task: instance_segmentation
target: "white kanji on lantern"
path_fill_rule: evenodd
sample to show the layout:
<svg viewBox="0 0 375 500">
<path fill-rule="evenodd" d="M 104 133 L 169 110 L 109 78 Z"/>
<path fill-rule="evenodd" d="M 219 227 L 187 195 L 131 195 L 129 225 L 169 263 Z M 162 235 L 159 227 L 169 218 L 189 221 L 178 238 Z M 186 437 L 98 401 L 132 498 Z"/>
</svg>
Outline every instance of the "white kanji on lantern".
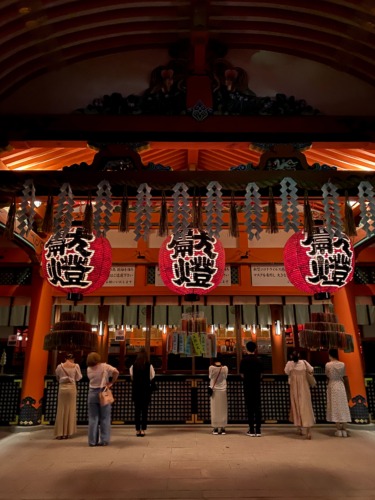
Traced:
<svg viewBox="0 0 375 500">
<path fill-rule="evenodd" d="M 165 285 L 173 291 L 179 294 L 188 294 L 193 293 L 201 295 L 211 291 L 219 285 L 223 278 L 225 266 L 225 257 L 224 250 L 221 243 L 214 237 L 210 237 L 205 231 L 201 231 L 197 229 L 189 229 L 185 236 L 180 236 L 172 235 L 166 238 L 161 247 L 159 255 L 159 265 L 161 277 Z"/>
</svg>

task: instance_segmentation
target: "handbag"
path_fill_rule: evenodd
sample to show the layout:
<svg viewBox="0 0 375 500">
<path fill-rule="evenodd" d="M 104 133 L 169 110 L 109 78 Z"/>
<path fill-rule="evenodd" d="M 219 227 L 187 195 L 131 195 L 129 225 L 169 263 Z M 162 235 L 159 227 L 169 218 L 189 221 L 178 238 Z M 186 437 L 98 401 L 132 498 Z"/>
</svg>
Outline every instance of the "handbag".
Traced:
<svg viewBox="0 0 375 500">
<path fill-rule="evenodd" d="M 208 393 L 209 397 L 212 397 L 214 392 L 213 389 L 215 387 L 216 383 L 221 371 L 222 367 L 221 365 L 218 375 L 216 377 L 215 381 L 212 387 L 208 386 Z"/>
<path fill-rule="evenodd" d="M 305 369 L 306 374 L 306 378 L 310 387 L 316 387 L 317 383 L 316 378 L 315 380 L 314 374 L 309 372 L 307 368 L 306 362 L 304 362 L 306 368 Z"/>
<path fill-rule="evenodd" d="M 99 391 L 99 401 L 101 406 L 106 406 L 112 404 L 115 400 L 112 392 L 110 388 L 109 389 L 105 383 L 105 371 L 103 370 L 102 380 L 101 382 L 101 386 L 105 386 L 104 387 L 100 393 Z"/>
<path fill-rule="evenodd" d="M 107 387 L 106 387 L 99 393 L 99 397 L 100 405 L 102 406 L 106 406 L 113 403 L 114 401 L 114 397 L 112 391 Z"/>
<path fill-rule="evenodd" d="M 343 377 L 343 381 L 345 388 L 347 399 L 348 403 L 352 398 L 351 397 L 351 392 L 350 388 L 349 379 L 347 375 L 344 375 Z"/>
</svg>

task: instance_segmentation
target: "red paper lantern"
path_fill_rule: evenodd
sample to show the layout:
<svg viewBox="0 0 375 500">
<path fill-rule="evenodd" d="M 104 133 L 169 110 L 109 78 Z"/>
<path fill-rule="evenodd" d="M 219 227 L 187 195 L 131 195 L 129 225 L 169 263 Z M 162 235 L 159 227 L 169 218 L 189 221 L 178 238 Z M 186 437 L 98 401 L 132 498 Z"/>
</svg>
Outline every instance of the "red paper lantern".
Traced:
<svg viewBox="0 0 375 500">
<path fill-rule="evenodd" d="M 305 232 L 295 233 L 287 242 L 284 248 L 284 263 L 287 276 L 291 283 L 298 289 L 311 294 L 316 294 L 333 293 L 350 282 L 353 278 L 355 261 L 354 256 L 354 250 L 351 241 L 346 235 L 342 235 L 342 238 L 335 237 L 331 238 L 327 230 L 322 227 L 315 227 L 313 236 L 309 238 Z"/>
<path fill-rule="evenodd" d="M 225 264 L 225 253 L 221 242 L 214 237 L 209 237 L 207 233 L 194 228 L 195 229 L 189 229 L 185 237 L 179 237 L 172 235 L 165 239 L 160 249 L 159 256 L 159 268 L 161 277 L 164 283 L 169 289 L 178 294 L 191 295 L 202 295 L 210 292 L 220 284 L 224 276 Z"/>
<path fill-rule="evenodd" d="M 58 289 L 71 295 L 73 300 L 80 300 L 83 294 L 88 294 L 98 289 L 105 283 L 109 276 L 112 263 L 112 255 L 110 243 L 105 237 L 97 237 L 93 234 L 89 234 L 81 227 L 72 227 L 64 238 L 62 232 L 55 233 L 45 242 L 42 258 L 43 275 L 51 285 Z"/>
</svg>

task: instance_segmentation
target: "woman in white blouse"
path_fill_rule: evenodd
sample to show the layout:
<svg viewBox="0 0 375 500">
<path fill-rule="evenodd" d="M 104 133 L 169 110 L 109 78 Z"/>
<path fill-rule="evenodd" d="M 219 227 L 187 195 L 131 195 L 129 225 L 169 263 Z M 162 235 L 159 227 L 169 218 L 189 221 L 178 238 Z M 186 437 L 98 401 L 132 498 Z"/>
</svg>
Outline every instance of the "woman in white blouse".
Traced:
<svg viewBox="0 0 375 500">
<path fill-rule="evenodd" d="M 211 425 L 213 429 L 212 433 L 215 435 L 222 434 L 226 434 L 225 428 L 227 424 L 227 417 L 228 413 L 227 406 L 227 385 L 228 367 L 222 365 L 218 359 L 215 359 L 214 364 L 209 367 L 209 372 L 210 386 L 213 390 L 210 407 L 211 407 Z"/>
<path fill-rule="evenodd" d="M 67 354 L 65 358 L 65 362 L 58 365 L 55 372 L 59 385 L 57 411 L 54 429 L 54 435 L 56 439 L 67 439 L 76 433 L 76 397 L 77 395 L 76 382 L 82 379 L 82 374 L 79 365 L 74 362 L 74 354 Z"/>
<path fill-rule="evenodd" d="M 119 375 L 119 371 L 114 367 L 106 363 L 102 363 L 100 356 L 97 352 L 91 352 L 87 357 L 87 375 L 89 379 L 88 408 L 88 418 L 89 422 L 88 431 L 88 438 L 89 446 L 108 446 L 110 441 L 111 421 L 111 404 L 104 406 L 100 406 L 99 393 L 106 387 L 110 388 L 117 379 Z"/>
</svg>

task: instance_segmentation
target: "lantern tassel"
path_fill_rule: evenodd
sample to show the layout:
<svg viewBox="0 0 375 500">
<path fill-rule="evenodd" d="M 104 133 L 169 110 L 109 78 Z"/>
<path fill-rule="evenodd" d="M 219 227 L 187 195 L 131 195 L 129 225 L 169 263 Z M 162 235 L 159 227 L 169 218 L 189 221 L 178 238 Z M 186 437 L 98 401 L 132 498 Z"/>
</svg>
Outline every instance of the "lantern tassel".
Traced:
<svg viewBox="0 0 375 500">
<path fill-rule="evenodd" d="M 344 231 L 347 236 L 356 236 L 357 234 L 353 211 L 348 198 L 348 194 L 346 190 L 345 195 L 345 202 L 344 223 Z"/>
<path fill-rule="evenodd" d="M 92 234 L 94 225 L 93 222 L 93 208 L 91 198 L 91 194 L 88 198 L 85 209 L 83 222 L 83 226 L 86 231 L 90 234 Z"/>
<path fill-rule="evenodd" d="M 158 233 L 160 237 L 164 236 L 168 234 L 168 212 L 165 194 L 163 190 L 162 195 L 162 197 L 160 211 L 159 228 Z"/>
<path fill-rule="evenodd" d="M 14 236 L 14 230 L 16 215 L 16 200 L 14 196 L 11 203 L 11 204 L 9 208 L 8 214 L 4 231 L 4 237 L 9 240 L 12 240 Z"/>
<path fill-rule="evenodd" d="M 54 224 L 54 201 L 53 196 L 49 195 L 47 201 L 45 212 L 42 225 L 42 232 L 46 233 L 48 234 L 53 232 Z"/>
<path fill-rule="evenodd" d="M 267 232 L 272 233 L 278 233 L 277 219 L 276 208 L 275 200 L 274 200 L 272 188 L 269 188 L 269 196 L 268 209 L 267 228 Z"/>
<path fill-rule="evenodd" d="M 125 191 L 122 198 L 121 205 L 119 224 L 118 228 L 119 232 L 128 232 L 129 230 L 129 202 L 127 194 L 127 189 L 125 186 Z"/>
<path fill-rule="evenodd" d="M 202 230 L 203 226 L 202 215 L 202 202 L 200 194 L 197 199 L 195 195 L 194 194 L 192 210 L 193 208 L 193 213 L 192 217 L 193 227 Z"/>
<path fill-rule="evenodd" d="M 305 192 L 304 199 L 304 230 L 308 237 L 308 238 L 312 238 L 313 234 L 313 229 L 314 225 L 313 221 L 312 212 L 308 197 L 307 192 Z"/>
<path fill-rule="evenodd" d="M 234 197 L 234 193 L 233 192 L 231 196 L 230 209 L 229 230 L 231 236 L 234 237 L 238 237 L 239 235 L 238 220 L 237 212 L 238 214 L 237 207 Z"/>
</svg>

